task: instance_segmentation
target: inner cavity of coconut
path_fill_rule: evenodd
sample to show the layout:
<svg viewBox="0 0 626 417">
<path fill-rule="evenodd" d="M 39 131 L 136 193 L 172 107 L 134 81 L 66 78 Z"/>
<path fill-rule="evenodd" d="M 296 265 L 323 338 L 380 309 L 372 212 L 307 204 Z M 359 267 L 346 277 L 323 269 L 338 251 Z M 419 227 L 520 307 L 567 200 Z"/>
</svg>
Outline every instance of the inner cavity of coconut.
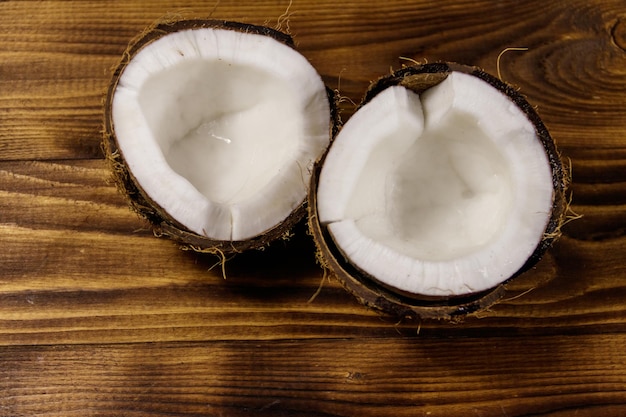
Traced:
<svg viewBox="0 0 626 417">
<path fill-rule="evenodd" d="M 188 60 L 151 76 L 140 89 L 138 99 L 146 121 L 166 160 L 172 169 L 185 178 L 210 201 L 220 204 L 235 204 L 253 198 L 291 163 L 299 147 L 298 141 L 292 139 L 301 136 L 303 120 L 295 95 L 283 81 L 257 68 L 218 61 Z"/>
<path fill-rule="evenodd" d="M 327 226 L 338 248 L 351 263 L 384 284 L 411 293 L 433 296 L 466 294 L 490 288 L 515 273 L 532 253 L 541 239 L 549 217 L 552 199 L 552 186 L 550 166 L 532 124 L 512 101 L 482 80 L 467 74 L 453 72 L 441 83 L 419 95 L 399 86 L 386 89 L 357 111 L 344 127 L 329 152 L 320 176 L 318 192 L 318 210 L 320 221 Z"/>
<path fill-rule="evenodd" d="M 171 33 L 150 43 L 133 56 L 121 75 L 112 104 L 113 123 L 119 148 L 132 174 L 146 194 L 170 216 L 189 230 L 216 240 L 243 240 L 258 236 L 282 223 L 306 198 L 312 163 L 325 151 L 329 141 L 330 112 L 326 90 L 321 78 L 305 58 L 292 48 L 270 37 L 224 29 L 202 28 Z"/>
</svg>

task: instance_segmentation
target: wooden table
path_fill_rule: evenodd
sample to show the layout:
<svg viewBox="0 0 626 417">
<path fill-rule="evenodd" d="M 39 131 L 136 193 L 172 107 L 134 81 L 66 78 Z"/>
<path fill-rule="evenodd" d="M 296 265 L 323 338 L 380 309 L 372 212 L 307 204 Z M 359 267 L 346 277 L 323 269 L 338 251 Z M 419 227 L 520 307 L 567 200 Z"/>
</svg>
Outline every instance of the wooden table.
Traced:
<svg viewBox="0 0 626 417">
<path fill-rule="evenodd" d="M 502 1 L 470 0 L 357 2 L 289 1 L 38 1 L 4 0 L 0 4 L 0 416 L 142 416 L 146 415 L 199 416 L 626 416 L 626 6 L 623 0 Z M 510 287 L 505 299 L 487 312 L 459 323 L 429 322 L 399 324 L 363 308 L 333 280 L 325 280 L 315 261 L 312 240 L 301 226 L 292 239 L 227 261 L 224 278 L 216 257 L 181 251 L 171 240 L 155 238 L 111 184 L 101 150 L 102 99 L 110 77 L 128 42 L 154 21 L 171 16 L 220 18 L 273 26 L 280 22 L 330 86 L 344 95 L 343 116 L 347 118 L 371 81 L 406 63 L 445 60 L 477 65 L 496 75 L 499 54 L 509 47 L 527 47 L 527 51 L 508 51 L 499 58 L 500 76 L 520 89 L 537 108 L 572 168 L 572 210 L 584 217 L 565 225 L 563 236 L 535 268 Z"/>
</svg>

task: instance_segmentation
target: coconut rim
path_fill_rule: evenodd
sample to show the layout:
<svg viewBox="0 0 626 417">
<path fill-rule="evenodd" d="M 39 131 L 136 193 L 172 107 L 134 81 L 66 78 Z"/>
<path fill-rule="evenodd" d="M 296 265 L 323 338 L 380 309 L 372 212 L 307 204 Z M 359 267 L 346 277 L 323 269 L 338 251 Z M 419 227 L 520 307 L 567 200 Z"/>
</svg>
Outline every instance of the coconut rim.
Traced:
<svg viewBox="0 0 626 417">
<path fill-rule="evenodd" d="M 118 189 L 127 199 L 131 209 L 150 223 L 155 235 L 169 237 L 181 244 L 182 248 L 200 252 L 219 253 L 234 253 L 264 247 L 272 241 L 290 236 L 290 232 L 307 214 L 307 197 L 280 223 L 252 238 L 243 240 L 216 240 L 191 231 L 174 218 L 162 207 L 149 197 L 128 167 L 117 141 L 111 110 L 114 95 L 124 70 L 134 56 L 142 49 L 163 36 L 183 30 L 206 29 L 231 30 L 243 33 L 267 36 L 297 51 L 293 39 L 290 35 L 269 27 L 224 20 L 202 19 L 187 19 L 170 22 L 160 22 L 148 28 L 129 43 L 114 71 L 104 99 L 104 125 L 102 147 L 115 183 Z M 338 109 L 338 98 L 335 91 L 325 87 L 330 109 L 330 123 L 329 142 L 333 138 L 341 124 Z"/>
<path fill-rule="evenodd" d="M 371 83 L 355 112 L 372 100 L 377 94 L 390 87 L 399 85 L 419 94 L 443 81 L 451 72 L 456 71 L 474 76 L 484 81 L 509 98 L 517 106 L 533 125 L 547 157 L 552 175 L 553 196 L 551 213 L 542 237 L 535 249 L 525 262 L 514 274 L 491 288 L 479 292 L 448 296 L 429 296 L 407 293 L 384 284 L 351 264 L 339 250 L 326 227 L 319 222 L 317 215 L 317 186 L 324 161 L 332 145 L 327 149 L 325 153 L 315 165 L 309 189 L 309 228 L 318 249 L 317 258 L 322 267 L 336 276 L 340 283 L 364 305 L 380 312 L 401 318 L 418 319 L 416 318 L 456 319 L 479 312 L 498 302 L 504 295 L 508 283 L 534 266 L 559 236 L 567 208 L 565 195 L 569 180 L 554 141 L 535 109 L 515 87 L 487 73 L 478 67 L 448 62 L 433 63 L 404 67 Z"/>
</svg>

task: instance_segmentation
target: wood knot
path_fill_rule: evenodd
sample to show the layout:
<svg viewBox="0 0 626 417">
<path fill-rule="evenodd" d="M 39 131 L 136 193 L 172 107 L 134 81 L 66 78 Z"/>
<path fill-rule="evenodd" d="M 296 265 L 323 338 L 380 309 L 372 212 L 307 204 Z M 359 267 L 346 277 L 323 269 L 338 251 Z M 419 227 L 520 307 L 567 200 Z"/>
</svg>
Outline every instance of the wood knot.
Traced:
<svg viewBox="0 0 626 417">
<path fill-rule="evenodd" d="M 363 375 L 359 372 L 348 372 L 348 374 L 346 376 L 346 381 L 352 383 L 361 383 L 363 378 Z"/>
<path fill-rule="evenodd" d="M 623 18 L 619 18 L 612 28 L 611 33 L 612 40 L 615 45 L 626 53 L 626 17 L 621 17 Z"/>
</svg>

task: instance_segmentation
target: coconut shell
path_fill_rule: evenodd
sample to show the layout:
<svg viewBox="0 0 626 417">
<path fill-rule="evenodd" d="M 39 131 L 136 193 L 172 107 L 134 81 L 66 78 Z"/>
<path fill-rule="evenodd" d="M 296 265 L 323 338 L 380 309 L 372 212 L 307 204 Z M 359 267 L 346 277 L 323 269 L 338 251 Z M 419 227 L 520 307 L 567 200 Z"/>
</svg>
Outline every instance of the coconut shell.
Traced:
<svg viewBox="0 0 626 417">
<path fill-rule="evenodd" d="M 295 49 L 294 41 L 290 35 L 268 27 L 221 20 L 179 20 L 179 21 L 159 23 L 149 28 L 129 44 L 119 64 L 115 69 L 105 98 L 104 109 L 103 149 L 110 166 L 113 178 L 120 192 L 126 197 L 131 208 L 141 217 L 147 220 L 151 226 L 155 235 L 168 237 L 179 243 L 183 249 L 189 249 L 202 252 L 225 254 L 260 248 L 279 238 L 289 236 L 292 229 L 307 213 L 306 200 L 298 207 L 280 224 L 256 237 L 240 241 L 229 241 L 215 240 L 191 231 L 174 219 L 161 207 L 150 198 L 130 171 L 118 144 L 112 120 L 112 103 L 114 94 L 121 76 L 128 63 L 143 47 L 164 36 L 179 31 L 193 29 L 208 28 L 238 31 L 244 33 L 267 36 Z M 331 138 L 339 125 L 339 118 L 337 110 L 337 98 L 335 92 L 327 88 L 327 92 L 331 111 Z"/>
<path fill-rule="evenodd" d="M 421 65 L 405 67 L 377 80 L 370 85 L 359 108 L 366 104 L 382 91 L 392 86 L 403 86 L 419 94 L 443 81 L 453 71 L 463 72 L 482 79 L 512 100 L 523 112 L 535 127 L 538 138 L 543 145 L 552 170 L 553 194 L 552 213 L 544 232 L 544 236 L 524 265 L 512 276 L 498 285 L 485 291 L 465 295 L 445 297 L 431 297 L 405 293 L 383 285 L 378 281 L 350 264 L 335 245 L 326 227 L 317 220 L 317 185 L 324 157 L 316 164 L 311 181 L 309 193 L 309 227 L 318 248 L 318 260 L 338 281 L 364 305 L 384 314 L 393 316 L 400 319 L 459 319 L 486 309 L 499 301 L 506 292 L 506 284 L 536 264 L 560 233 L 568 206 L 565 195 L 569 179 L 553 140 L 534 108 L 528 102 L 515 88 L 508 84 L 476 67 L 450 63 L 433 63 Z"/>
</svg>

